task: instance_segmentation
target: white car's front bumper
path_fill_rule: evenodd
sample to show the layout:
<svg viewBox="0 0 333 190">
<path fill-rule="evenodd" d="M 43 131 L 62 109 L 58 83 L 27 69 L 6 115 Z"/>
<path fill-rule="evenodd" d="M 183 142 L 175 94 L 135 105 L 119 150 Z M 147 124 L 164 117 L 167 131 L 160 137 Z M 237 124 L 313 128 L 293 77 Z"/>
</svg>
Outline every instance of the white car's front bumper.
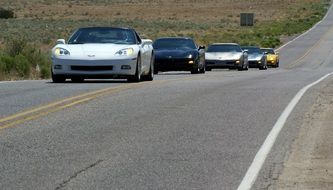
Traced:
<svg viewBox="0 0 333 190">
<path fill-rule="evenodd" d="M 241 66 L 239 62 L 236 62 L 240 59 L 233 59 L 235 60 L 230 59 L 226 60 L 218 59 L 206 59 L 206 66 L 212 68 L 236 68 L 240 66 Z"/>
<path fill-rule="evenodd" d="M 52 58 L 52 71 L 54 75 L 73 76 L 81 75 L 82 76 L 108 76 L 112 77 L 113 76 L 121 76 L 134 75 L 136 70 L 137 59 L 135 58 L 128 59 L 98 60 L 84 60 L 70 59 L 66 59 Z"/>
</svg>

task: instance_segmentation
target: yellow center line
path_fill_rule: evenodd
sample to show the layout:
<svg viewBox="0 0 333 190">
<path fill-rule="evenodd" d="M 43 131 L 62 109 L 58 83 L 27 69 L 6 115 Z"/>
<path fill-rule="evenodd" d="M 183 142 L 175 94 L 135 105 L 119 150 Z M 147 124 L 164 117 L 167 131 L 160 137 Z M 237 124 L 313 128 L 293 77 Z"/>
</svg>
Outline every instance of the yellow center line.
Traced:
<svg viewBox="0 0 333 190">
<path fill-rule="evenodd" d="M 113 87 L 99 90 L 75 96 L 58 101 L 52 102 L 47 104 L 43 106 L 39 106 L 35 108 L 29 110 L 16 114 L 0 119 L 0 123 L 3 122 L 4 122 L 20 117 L 33 113 L 56 106 L 60 104 L 61 104 L 78 99 L 88 96 L 90 96 L 106 92 L 112 90 L 122 87 L 123 88 L 129 86 L 119 86 L 121 87 L 116 86 L 118 87 Z"/>
<path fill-rule="evenodd" d="M 296 66 L 307 56 L 317 47 L 320 45 L 329 34 L 329 33 L 333 31 L 333 27 L 332 27 L 319 39 L 321 40 L 319 40 L 305 52 L 305 54 L 293 62 L 289 65 L 288 64 L 287 68 L 292 68 Z"/>
<path fill-rule="evenodd" d="M 192 77 L 182 78 L 171 79 L 156 81 L 148 82 L 144 82 L 124 85 L 113 87 L 102 89 L 91 92 L 86 93 L 61 100 L 49 103 L 45 105 L 40 106 L 6 117 L 0 119 L 0 129 L 5 129 L 28 121 L 33 120 L 64 109 L 80 104 L 84 103 L 97 98 L 104 95 L 119 92 L 126 90 L 149 85 L 154 85 L 166 83 L 174 81 L 180 81 L 194 79 L 193 75 Z"/>
<path fill-rule="evenodd" d="M 50 109 L 44 112 L 38 113 L 40 114 L 30 116 L 22 119 L 16 120 L 13 121 L 13 122 L 6 124 L 2 126 L 0 126 L 0 129 L 3 129 L 11 127 L 22 123 L 28 121 L 36 119 L 54 112 L 62 110 L 66 108 L 71 107 L 78 104 L 86 102 L 93 99 L 95 97 L 89 97 L 81 100 L 76 101 L 62 106 L 53 108 L 54 109 Z"/>
</svg>

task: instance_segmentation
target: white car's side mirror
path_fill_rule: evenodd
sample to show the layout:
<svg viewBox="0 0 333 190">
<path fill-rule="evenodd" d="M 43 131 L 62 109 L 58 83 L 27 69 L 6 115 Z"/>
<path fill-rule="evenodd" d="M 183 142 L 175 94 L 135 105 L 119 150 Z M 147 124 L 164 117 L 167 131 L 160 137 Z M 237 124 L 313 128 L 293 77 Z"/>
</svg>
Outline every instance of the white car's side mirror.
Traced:
<svg viewBox="0 0 333 190">
<path fill-rule="evenodd" d="M 148 39 L 142 39 L 142 43 L 152 44 L 152 40 Z"/>
<path fill-rule="evenodd" d="M 65 44 L 65 39 L 58 39 L 56 42 L 56 44 Z"/>
<path fill-rule="evenodd" d="M 148 45 L 152 45 L 153 41 L 149 39 L 142 39 L 142 46 Z"/>
</svg>

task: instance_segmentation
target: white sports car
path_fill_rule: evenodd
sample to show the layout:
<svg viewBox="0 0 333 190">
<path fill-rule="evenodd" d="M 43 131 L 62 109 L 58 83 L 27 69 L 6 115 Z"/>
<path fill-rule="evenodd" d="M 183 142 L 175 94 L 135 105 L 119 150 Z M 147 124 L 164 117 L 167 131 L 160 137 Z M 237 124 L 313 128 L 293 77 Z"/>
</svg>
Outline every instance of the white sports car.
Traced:
<svg viewBox="0 0 333 190">
<path fill-rule="evenodd" d="M 90 27 L 86 28 L 80 28 L 74 32 L 67 43 L 62 39 L 57 40 L 57 44 L 52 50 L 52 70 L 51 68 L 53 82 L 64 82 L 68 77 L 74 82 L 81 82 L 86 78 L 124 78 L 132 82 L 138 82 L 142 80 L 153 80 L 154 74 L 154 56 L 152 44 L 152 40 L 146 39 L 141 39 L 135 30 L 127 28 L 103 27 Z"/>
<path fill-rule="evenodd" d="M 234 43 L 214 43 L 209 46 L 207 51 L 205 55 L 206 59 L 206 71 L 211 71 L 212 69 L 219 68 L 225 68 L 243 70 L 248 70 L 248 56 L 246 52 L 242 50 L 240 46 L 238 44 Z"/>
</svg>

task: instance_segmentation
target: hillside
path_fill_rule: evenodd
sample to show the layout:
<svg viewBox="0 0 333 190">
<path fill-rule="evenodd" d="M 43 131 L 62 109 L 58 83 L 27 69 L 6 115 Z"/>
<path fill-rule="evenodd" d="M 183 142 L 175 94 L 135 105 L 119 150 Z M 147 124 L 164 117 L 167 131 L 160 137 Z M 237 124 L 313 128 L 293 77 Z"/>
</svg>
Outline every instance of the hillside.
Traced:
<svg viewBox="0 0 333 190">
<path fill-rule="evenodd" d="M 281 45 L 285 37 L 292 36 L 306 30 L 323 17 L 329 4 L 329 0 L 232 0 L 145 0 L 141 1 L 127 0 L 85 0 L 81 1 L 75 0 L 66 1 L 62 0 L 57 1 L 45 0 L 13 0 L 0 2 L 0 7 L 14 11 L 16 18 L 12 19 L 0 19 L 0 46 L 5 52 L 8 48 L 6 44 L 14 39 L 22 39 L 34 45 L 37 49 L 41 49 L 46 52 L 52 47 L 57 38 L 67 38 L 77 27 L 86 26 L 122 26 L 135 28 L 142 36 L 153 39 L 165 36 L 187 36 L 195 38 L 199 44 L 207 45 L 214 42 L 235 42 L 246 45 L 250 44 L 268 47 L 275 47 Z M 241 12 L 251 12 L 255 14 L 255 27 L 239 27 L 239 16 Z"/>
</svg>

